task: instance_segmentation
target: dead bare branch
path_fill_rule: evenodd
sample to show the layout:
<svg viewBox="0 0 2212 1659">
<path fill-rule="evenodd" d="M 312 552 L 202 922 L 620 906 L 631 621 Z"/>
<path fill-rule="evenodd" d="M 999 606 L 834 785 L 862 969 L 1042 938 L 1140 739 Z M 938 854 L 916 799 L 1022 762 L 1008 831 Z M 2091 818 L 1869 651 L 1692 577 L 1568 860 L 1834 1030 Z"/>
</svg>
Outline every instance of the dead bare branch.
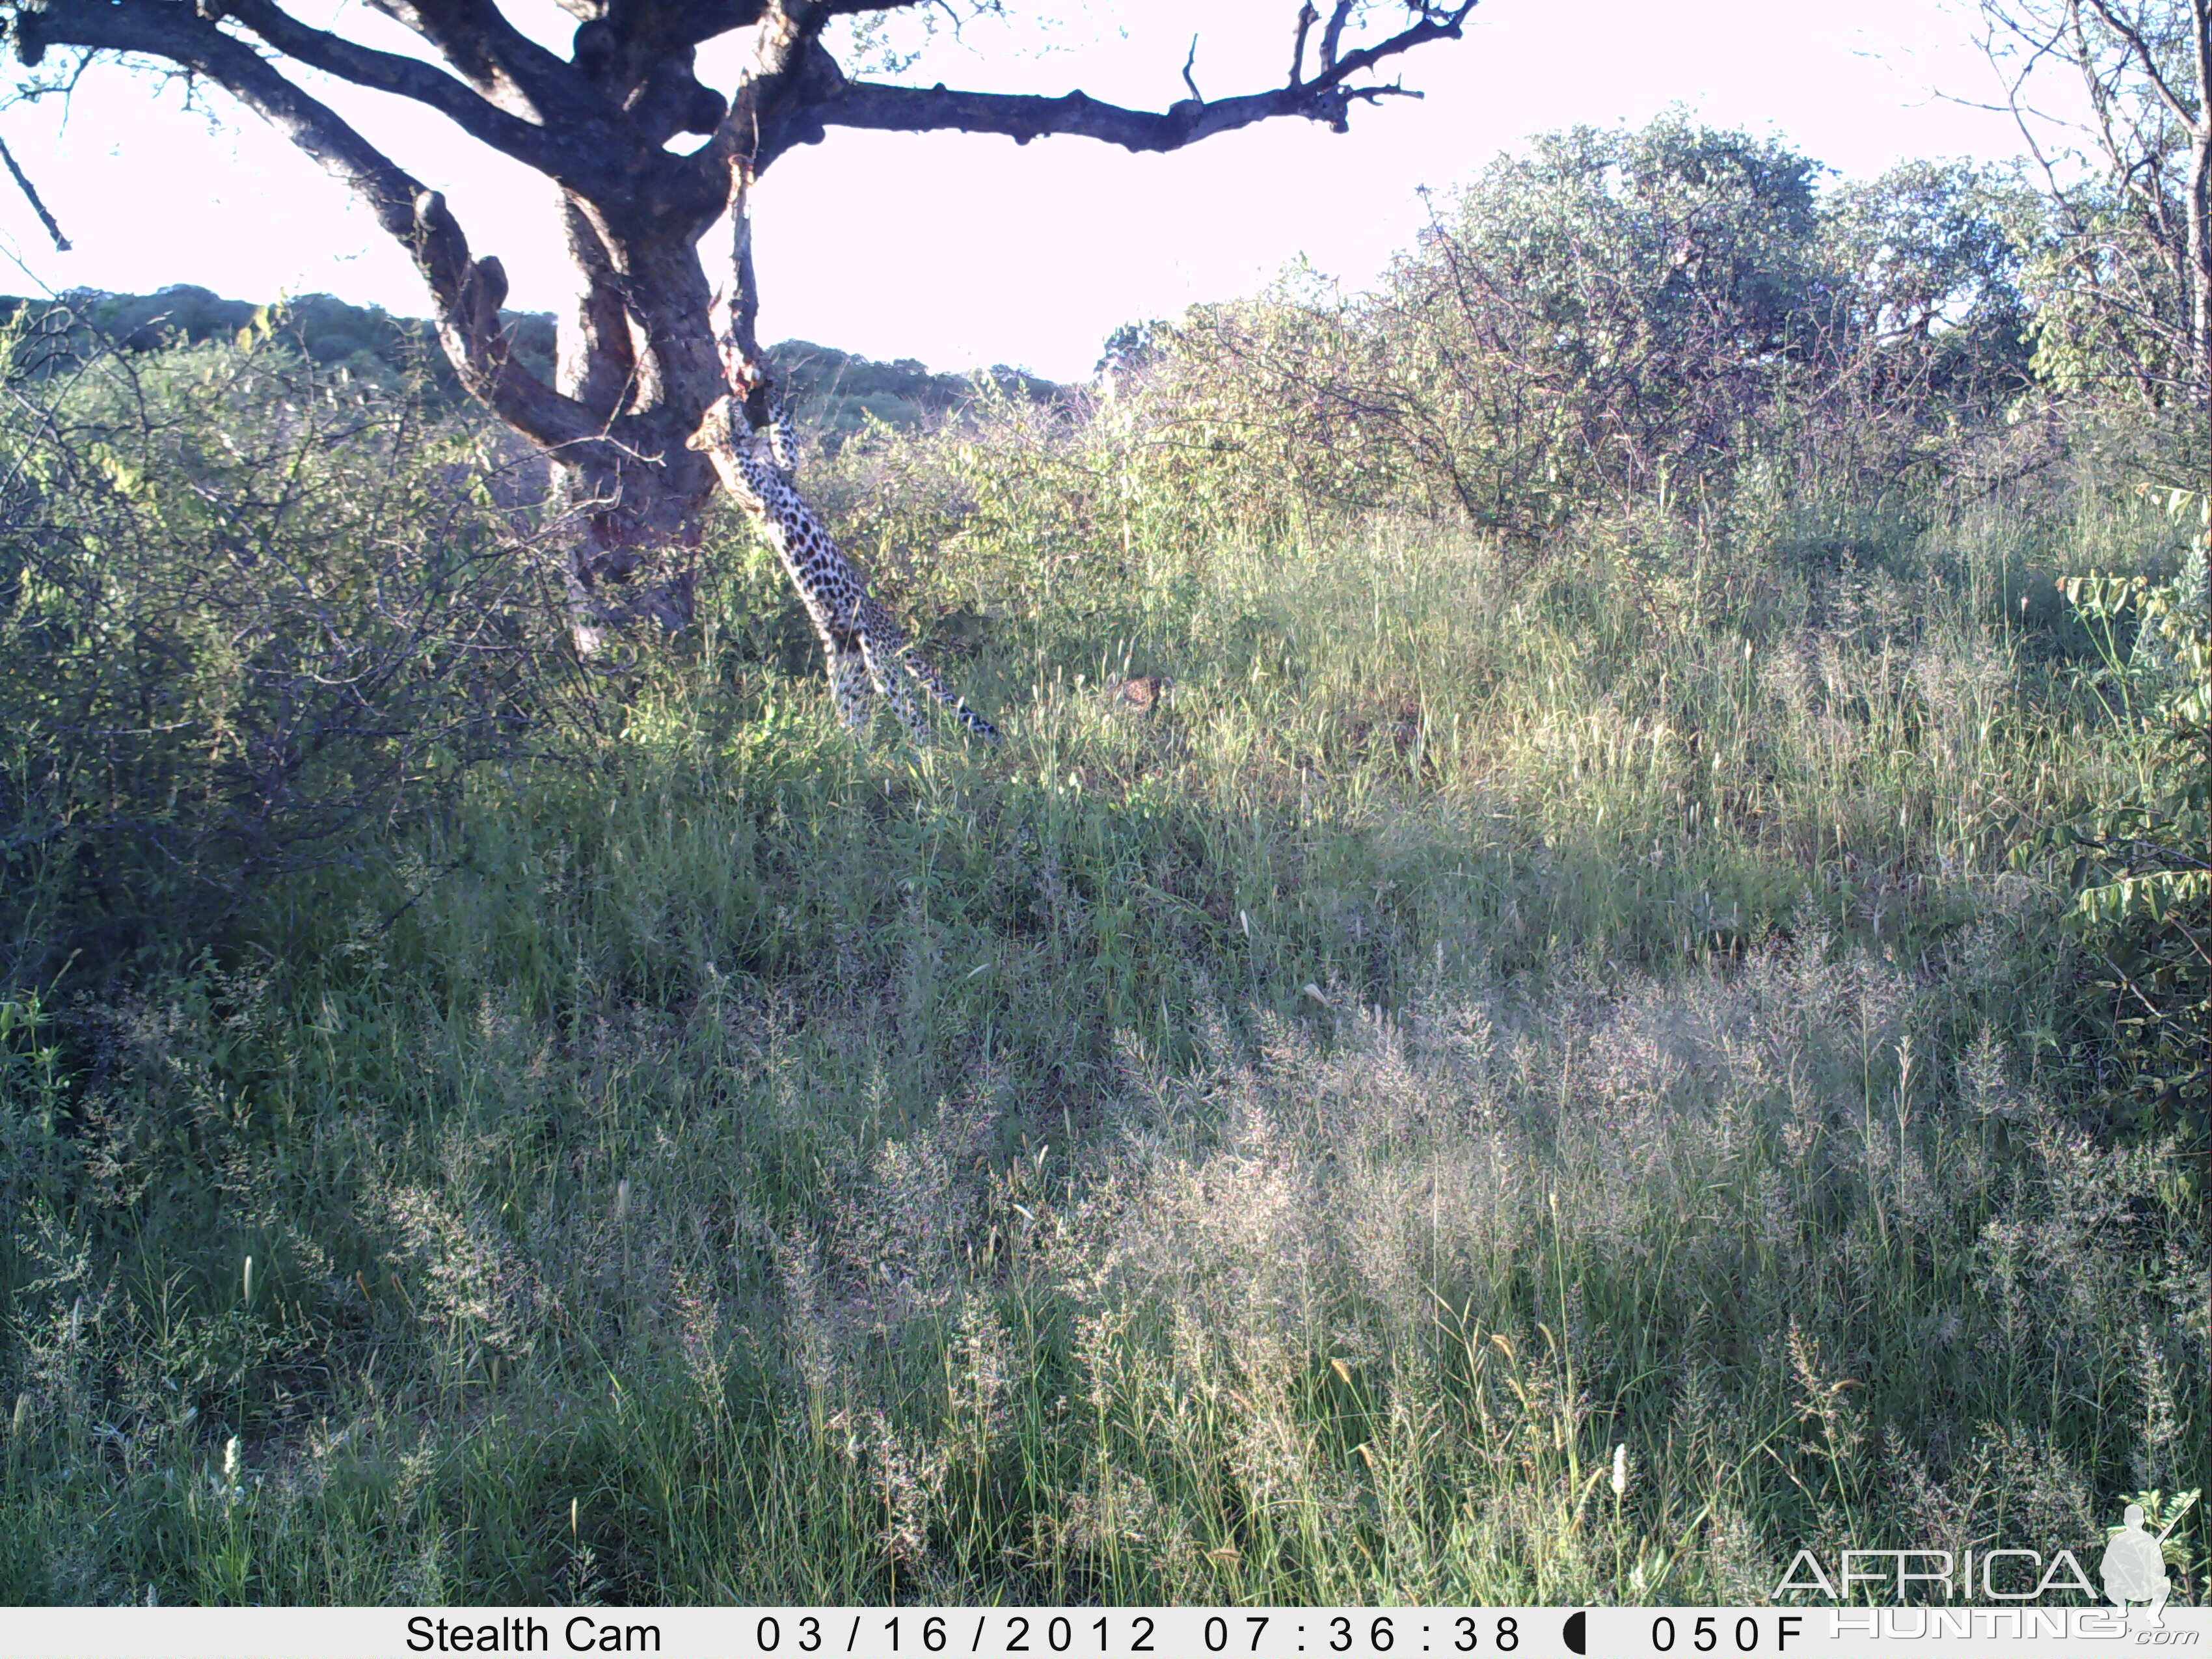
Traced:
<svg viewBox="0 0 2212 1659">
<path fill-rule="evenodd" d="M 71 251 L 71 244 L 3 141 L 0 141 L 0 157 L 50 236 L 58 252 L 67 252 Z"/>
</svg>

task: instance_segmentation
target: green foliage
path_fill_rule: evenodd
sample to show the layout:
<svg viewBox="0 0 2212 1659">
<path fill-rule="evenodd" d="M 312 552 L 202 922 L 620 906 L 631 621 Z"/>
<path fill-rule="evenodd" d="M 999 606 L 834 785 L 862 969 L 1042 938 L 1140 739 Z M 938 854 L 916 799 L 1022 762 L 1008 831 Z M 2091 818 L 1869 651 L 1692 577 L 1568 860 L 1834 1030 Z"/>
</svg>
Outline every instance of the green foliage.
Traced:
<svg viewBox="0 0 2212 1659">
<path fill-rule="evenodd" d="M 1096 642 L 1090 649 L 1170 629 L 1207 568 L 1214 540 L 1275 533 L 1292 520 L 1297 502 L 1219 448 L 1187 401 L 1143 395 L 1040 402 L 983 387 L 960 422 L 921 434 L 876 427 L 842 448 L 810 477 L 840 538 L 886 586 L 941 617 Z"/>
<path fill-rule="evenodd" d="M 1987 9 L 1991 58 L 2011 88 L 2014 110 L 2034 157 L 2009 197 L 2008 229 L 2025 254 L 2022 288 L 2032 304 L 2037 371 L 2047 381 L 2106 415 L 2124 408 L 2150 416 L 2151 449 L 2179 448 L 2182 465 L 2171 481 L 2195 487 L 2206 468 L 2204 408 L 2212 393 L 2212 340 L 2197 337 L 2212 274 L 2197 230 L 2207 191 L 2207 88 L 2201 84 L 2203 9 L 2190 0 L 2130 0 L 2088 7 L 2026 0 L 2015 6 Z M 2056 102 L 2045 77 L 2061 77 Z M 2044 112 L 2063 106 L 2073 112 L 2062 119 Z"/>
<path fill-rule="evenodd" d="M 1847 338 L 1878 347 L 1869 358 L 1880 380 L 1871 392 L 1931 403 L 1954 420 L 1985 416 L 2027 389 L 2033 317 L 2021 289 L 2021 255 L 2005 221 L 2017 209 L 2017 184 L 1960 162 L 1906 161 L 1871 181 L 1837 187 L 1822 202 L 1822 265 L 1833 275 L 1832 326 Z"/>
<path fill-rule="evenodd" d="M 2142 212 L 2122 188 L 2085 184 L 2062 203 L 2023 191 L 2013 218 L 2014 234 L 2027 251 L 2022 284 L 2032 303 L 2035 370 L 2045 381 L 2069 393 L 2114 394 L 2157 408 L 2172 406 L 2179 395 L 2187 413 L 2186 291 L 2154 241 L 2146 246 Z"/>
<path fill-rule="evenodd" d="M 1285 532 L 1171 522 L 1169 486 L 1136 507 L 1157 586 L 1112 616 L 1141 631 L 1101 640 L 1103 586 L 994 620 L 962 678 L 1012 734 L 994 750 L 859 749 L 836 726 L 811 660 L 789 672 L 719 634 L 644 671 L 595 768 L 477 769 L 449 811 L 364 834 L 374 856 L 265 886 L 229 951 L 43 1009 L 0 1038 L 12 1225 L 0 1256 L 0 1401 L 24 1400 L 0 1451 L 0 1591 L 18 1601 L 453 1602 L 579 1601 L 1753 1601 L 1808 1539 L 1925 1548 L 1930 1512 L 1956 1535 L 2093 1549 L 2128 1493 L 2193 1487 L 2211 1413 L 2196 1296 L 2202 1236 L 2160 1200 L 2160 1150 L 2082 1136 L 2040 1027 L 2073 969 L 2057 894 L 2002 865 L 2021 816 L 2113 786 L 2095 690 L 2039 659 L 2004 601 L 2051 556 L 2046 529 L 1988 509 L 1926 535 L 1895 569 L 1763 577 L 1756 563 L 1656 604 L 1599 550 L 1517 571 L 1468 536 L 1395 520 Z M 1120 544 L 1084 448 L 915 583 L 925 613 L 1040 525 Z M 1101 681 L 1164 670 L 1177 682 L 1146 712 Z M 2187 1595 L 2202 1593 L 2203 1538 L 2184 1523 Z"/>
<path fill-rule="evenodd" d="M 745 526 L 710 524 L 702 630 L 562 703 L 520 493 L 486 485 L 487 439 L 258 337 L 19 374 L 0 440 L 21 484 L 0 509 L 0 806 L 9 950 L 0 969 L 0 1595 L 22 1602 L 1765 1601 L 1798 1547 L 2092 1549 L 2131 1495 L 2166 1522 L 2182 1600 L 2204 1595 L 2203 1450 L 2212 1441 L 2200 1212 L 2177 1200 L 2175 1139 L 2123 1121 L 2114 1091 L 2175 1075 L 2174 1034 L 2201 1025 L 2201 788 L 2157 734 L 2203 718 L 2203 565 L 2168 582 L 2166 526 L 2117 510 L 2087 424 L 1991 419 L 2021 388 L 2011 271 L 1968 174 L 1922 168 L 1822 203 L 1786 147 L 1671 122 L 1641 134 L 1566 135 L 1491 174 L 1376 295 L 1347 301 L 1305 272 L 1256 301 L 1121 331 L 1095 390 L 1058 395 L 817 353 L 809 491 L 1009 738 L 989 750 L 873 748 L 836 726 L 804 615 Z M 2080 893 L 2010 850 L 2093 802 Z"/>
<path fill-rule="evenodd" d="M 54 1203 L 64 1197 L 77 1174 L 75 1145 L 65 1131 L 71 1092 L 50 1008 L 37 993 L 24 991 L 0 999 L 0 1198 L 10 1215 L 23 1214 L 33 1202 Z"/>
<path fill-rule="evenodd" d="M 2072 577 L 2063 585 L 2065 599 L 2088 631 L 2100 660 L 2096 684 L 2117 699 L 2123 729 L 2142 744 L 2147 781 L 2114 800 L 2034 836 L 2021 849 L 2023 859 L 2054 853 L 2070 860 L 2071 921 L 2100 965 L 2112 1026 L 2105 1096 L 2119 1121 L 2179 1140 L 2190 1182 L 2205 1191 L 2212 1149 L 2212 1062 L 2205 1044 L 2212 1018 L 2212 817 L 2207 817 L 2212 766 L 2212 643 L 2208 643 L 2205 543 L 2198 542 L 2180 577 L 2158 583 L 2141 575 Z M 2169 492 L 2172 508 L 2204 521 L 2202 492 Z"/>
<path fill-rule="evenodd" d="M 1533 435 L 1532 458 L 1570 468 L 1572 491 L 1622 499 L 1672 475 L 1689 481 L 1729 447 L 1739 424 L 1787 361 L 1814 308 L 1814 163 L 1778 142 L 1698 128 L 1676 115 L 1634 132 L 1582 128 L 1533 140 L 1528 155 L 1494 161 L 1397 273 L 1385 307 L 1385 330 L 1402 314 L 1457 323 L 1501 373 L 1547 388 L 1548 422 Z"/>
<path fill-rule="evenodd" d="M 301 362 L 264 329 L 258 341 L 92 358 L 65 380 L 30 371 L 16 377 L 0 439 L 8 484 L 0 514 L 0 963 L 18 982 L 36 982 L 75 958 L 79 973 L 104 973 L 156 944 L 185 949 L 276 871 L 357 856 L 360 827 L 426 806 L 471 762 L 544 742 L 549 682 L 538 665 L 550 631 L 526 544 L 495 500 L 497 451 L 483 434 L 430 425 L 417 398 L 390 396 Z"/>
<path fill-rule="evenodd" d="M 1002 364 L 971 375 L 933 374 L 917 360 L 884 362 L 804 341 L 791 340 L 768 349 L 769 363 L 796 417 L 806 422 L 826 449 L 834 451 L 850 437 L 878 424 L 911 431 L 941 422 L 967 410 L 979 397 L 1008 396 L 1030 401 L 1047 401 L 1064 395 L 1065 389 Z"/>
<path fill-rule="evenodd" d="M 2169 1495 L 2155 1488 L 2133 1494 L 2130 1501 L 2143 1507 L 2146 1529 L 2154 1538 L 2161 1538 L 2160 1553 L 2169 1566 L 2190 1566 L 2186 1544 L 2178 1546 L 2172 1535 L 2202 1497 L 2200 1490 L 2193 1488 Z M 2125 1528 L 2107 1528 L 2115 1534 Z"/>
<path fill-rule="evenodd" d="M 1778 141 L 1703 128 L 1672 115 L 1639 131 L 1580 129 L 1533 139 L 1526 155 L 1500 158 L 1461 193 L 1373 294 L 1349 299 L 1296 276 L 1257 301 L 1196 310 L 1178 329 L 1153 331 L 1148 380 L 1155 398 L 1180 400 L 1195 441 L 1229 448 L 1243 465 L 1334 509 L 1407 498 L 1527 544 L 1557 532 L 1577 514 L 1648 509 L 1715 531 L 1747 477 L 1766 468 L 1795 479 L 1826 476 L 1862 499 L 1875 480 L 1896 488 L 2021 390 L 2025 371 L 2021 305 L 1990 182 L 1965 168 L 1915 165 L 1820 199 L 1815 164 Z"/>
</svg>

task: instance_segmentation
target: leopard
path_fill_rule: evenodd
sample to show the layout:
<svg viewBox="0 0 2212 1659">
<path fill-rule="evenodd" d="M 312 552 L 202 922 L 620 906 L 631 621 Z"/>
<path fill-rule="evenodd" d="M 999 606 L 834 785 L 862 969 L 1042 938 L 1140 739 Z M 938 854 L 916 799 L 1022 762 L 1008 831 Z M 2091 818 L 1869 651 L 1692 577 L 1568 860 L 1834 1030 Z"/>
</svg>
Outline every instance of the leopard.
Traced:
<svg viewBox="0 0 2212 1659">
<path fill-rule="evenodd" d="M 870 592 L 866 579 L 842 550 L 796 484 L 796 446 L 790 415 L 780 399 L 769 402 L 768 426 L 750 429 L 734 398 L 725 415 L 726 440 L 699 446 L 734 467 L 738 493 L 754 510 L 822 641 L 838 716 L 849 730 L 866 732 L 878 693 L 890 705 L 917 747 L 929 746 L 931 727 L 905 682 L 910 676 L 969 732 L 994 742 L 1002 737 L 997 726 L 975 711 L 913 645 L 896 619 Z"/>
</svg>

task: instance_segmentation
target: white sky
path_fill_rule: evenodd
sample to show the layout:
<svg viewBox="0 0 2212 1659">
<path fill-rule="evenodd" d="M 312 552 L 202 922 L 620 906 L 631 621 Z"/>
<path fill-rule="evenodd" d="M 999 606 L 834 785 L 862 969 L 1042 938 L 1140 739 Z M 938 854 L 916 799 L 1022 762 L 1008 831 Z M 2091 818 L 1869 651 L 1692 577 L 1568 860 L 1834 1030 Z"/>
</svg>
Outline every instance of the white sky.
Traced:
<svg viewBox="0 0 2212 1659">
<path fill-rule="evenodd" d="M 1350 134 L 1280 120 L 1165 156 L 1137 156 L 1088 141 L 840 132 L 777 163 L 754 197 L 764 340 L 797 336 L 881 357 L 915 356 L 941 369 L 1009 362 L 1059 379 L 1085 378 L 1115 325 L 1251 291 L 1299 256 L 1355 288 L 1370 279 L 1422 222 L 1418 187 L 1452 188 L 1528 133 L 1577 125 L 1640 124 L 1675 102 L 1711 125 L 1776 132 L 1846 177 L 1871 176 L 1905 156 L 2007 157 L 2017 148 L 2008 120 L 1934 98 L 1933 92 L 1986 98 L 1994 82 L 1972 46 L 1966 0 L 1484 0 L 1464 40 L 1425 46 L 1397 60 L 1397 73 L 1427 96 L 1354 109 Z M 4 137 L 76 246 L 57 254 L 12 185 L 0 177 L 0 292 L 88 287 L 136 292 L 188 282 L 243 300 L 323 290 L 410 315 L 426 308 L 412 265 L 337 186 L 253 117 L 220 98 L 213 121 L 117 67 L 86 77 L 64 127 L 58 106 L 21 106 L 0 115 Z M 1179 72 L 1194 30 L 1198 85 L 1210 97 L 1277 84 L 1286 71 L 1292 0 L 1090 0 L 1069 30 L 1050 38 L 1035 23 L 971 31 L 966 45 L 940 45 L 917 73 L 952 84 L 1056 94 L 1071 88 L 1154 109 L 1184 95 Z M 389 100 L 325 94 L 416 176 L 446 192 L 477 251 L 502 257 L 518 307 L 550 309 L 566 291 L 544 181 Z M 549 36 L 568 27 L 548 0 L 510 0 L 511 15 L 544 14 Z"/>
</svg>

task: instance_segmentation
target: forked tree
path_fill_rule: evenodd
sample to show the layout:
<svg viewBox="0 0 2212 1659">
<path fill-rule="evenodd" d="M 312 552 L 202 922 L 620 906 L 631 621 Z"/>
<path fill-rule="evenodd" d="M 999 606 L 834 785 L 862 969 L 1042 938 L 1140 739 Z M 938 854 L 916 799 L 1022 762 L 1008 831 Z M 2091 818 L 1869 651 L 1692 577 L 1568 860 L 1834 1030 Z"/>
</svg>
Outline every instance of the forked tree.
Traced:
<svg viewBox="0 0 2212 1659">
<path fill-rule="evenodd" d="M 7 26 L 22 64 L 58 79 L 99 53 L 153 60 L 218 86 L 270 123 L 362 200 L 418 265 L 444 347 L 470 392 L 547 453 L 560 498 L 582 519 L 567 570 L 579 641 L 588 650 L 606 628 L 647 617 L 672 627 L 687 623 L 703 509 L 732 469 L 727 447 L 768 426 L 772 389 L 758 340 L 748 193 L 781 156 L 840 129 L 1085 137 L 1139 151 L 1169 151 L 1274 117 L 1302 117 L 1343 131 L 1353 105 L 1405 91 L 1376 77 L 1382 65 L 1418 46 L 1457 37 L 1476 0 L 1301 0 L 1286 19 L 1282 82 L 1237 96 L 1185 99 L 1158 112 L 1118 106 L 1073 90 L 1058 97 L 963 91 L 864 72 L 859 47 L 883 24 L 957 15 L 952 0 L 554 0 L 575 22 L 565 56 L 531 38 L 492 0 L 367 0 L 421 39 L 422 56 L 382 50 L 308 21 L 310 8 L 274 0 L 8 0 Z M 559 317 L 556 383 L 548 385 L 518 360 L 500 319 L 508 285 L 497 258 L 477 256 L 441 194 L 395 163 L 301 83 L 301 68 L 434 109 L 471 138 L 547 176 L 574 274 L 576 299 Z M 695 72 L 700 46 L 738 31 L 746 61 L 734 88 L 710 88 Z M 966 14 L 1003 11 L 1003 0 L 961 0 Z"/>
</svg>

